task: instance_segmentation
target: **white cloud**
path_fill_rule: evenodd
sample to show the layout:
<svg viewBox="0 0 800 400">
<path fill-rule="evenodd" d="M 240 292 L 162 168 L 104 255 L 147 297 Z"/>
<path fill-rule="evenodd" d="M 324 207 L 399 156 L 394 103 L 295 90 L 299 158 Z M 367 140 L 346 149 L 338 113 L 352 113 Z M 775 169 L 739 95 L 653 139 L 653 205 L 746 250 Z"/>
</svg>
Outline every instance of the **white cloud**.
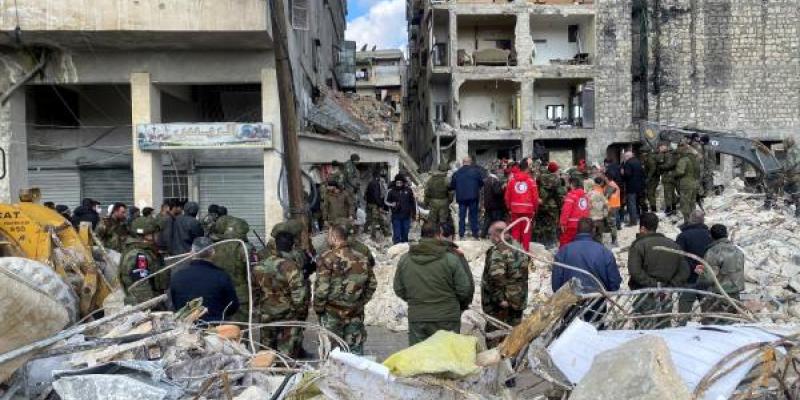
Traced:
<svg viewBox="0 0 800 400">
<path fill-rule="evenodd" d="M 379 49 L 401 49 L 406 47 L 407 37 L 405 13 L 405 0 L 380 0 L 374 2 L 366 13 L 349 21 L 345 35 L 347 40 L 353 40 L 357 42 L 357 50 L 366 44 L 370 50 L 374 45 Z"/>
</svg>

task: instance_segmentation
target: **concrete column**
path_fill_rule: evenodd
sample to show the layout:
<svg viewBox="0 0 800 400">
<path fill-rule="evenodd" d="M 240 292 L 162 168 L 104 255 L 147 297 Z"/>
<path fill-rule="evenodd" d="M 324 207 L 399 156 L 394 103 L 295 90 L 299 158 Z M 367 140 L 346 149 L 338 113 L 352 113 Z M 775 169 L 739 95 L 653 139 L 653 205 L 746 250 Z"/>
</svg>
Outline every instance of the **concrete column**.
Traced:
<svg viewBox="0 0 800 400">
<path fill-rule="evenodd" d="M 534 140 L 528 138 L 523 135 L 521 138 L 522 154 L 523 157 L 533 156 L 534 144 Z"/>
<path fill-rule="evenodd" d="M 521 127 L 523 131 L 530 131 L 535 129 L 534 122 L 534 80 L 523 80 L 520 84 L 520 89 L 522 113 Z"/>
<path fill-rule="evenodd" d="M 531 57 L 533 46 L 533 41 L 530 29 L 530 16 L 526 8 L 526 11 L 516 14 L 515 37 L 515 47 L 517 54 L 517 66 L 526 66 L 531 65 Z"/>
<path fill-rule="evenodd" d="M 586 162 L 588 167 L 594 164 L 598 164 L 602 165 L 603 160 L 605 159 L 606 153 L 606 148 L 607 142 L 600 139 L 596 139 L 597 135 L 593 135 L 587 139 L 586 144 Z"/>
<path fill-rule="evenodd" d="M 163 196 L 163 179 L 161 153 L 157 151 L 142 151 L 138 149 L 137 124 L 159 123 L 161 119 L 161 98 L 159 90 L 152 84 L 150 74 L 146 72 L 135 72 L 130 75 L 131 93 L 132 133 L 133 149 L 132 153 L 134 184 L 134 203 L 140 208 L 150 206 L 157 209 L 161 204 Z"/>
<path fill-rule="evenodd" d="M 283 161 L 279 152 L 282 152 L 281 127 L 279 97 L 275 67 L 273 65 L 261 70 L 262 98 L 262 107 L 263 121 L 272 124 L 273 130 L 273 148 L 265 150 L 263 155 L 265 224 L 266 232 L 260 232 L 263 238 L 267 233 L 271 231 L 273 226 L 284 220 L 284 211 L 278 197 L 279 190 L 280 172 Z"/>
<path fill-rule="evenodd" d="M 453 76 L 450 87 L 451 95 L 451 100 L 450 104 L 451 114 L 452 127 L 457 129 L 460 128 L 460 119 L 459 110 L 460 106 L 459 104 L 460 98 L 459 93 L 461 84 L 463 83 L 463 79 L 454 77 Z"/>
<path fill-rule="evenodd" d="M 464 157 L 468 156 L 469 147 L 468 140 L 465 138 L 460 136 L 456 132 L 456 161 L 460 164 Z"/>
<path fill-rule="evenodd" d="M 0 180 L 0 203 L 14 203 L 19 201 L 19 190 L 28 187 L 27 131 L 26 120 L 26 92 L 24 86 L 14 92 L 5 105 L 0 108 L 0 146 L 5 152 L 5 159 L 0 174 L 5 173 L 5 177 Z"/>
<path fill-rule="evenodd" d="M 389 176 L 388 174 L 389 179 L 394 179 L 395 176 L 400 173 L 399 159 L 397 156 L 393 156 L 387 161 Z"/>
<path fill-rule="evenodd" d="M 457 67 L 458 34 L 457 36 L 457 13 L 453 10 L 448 10 L 448 26 L 449 30 L 448 39 L 449 67 Z"/>
</svg>

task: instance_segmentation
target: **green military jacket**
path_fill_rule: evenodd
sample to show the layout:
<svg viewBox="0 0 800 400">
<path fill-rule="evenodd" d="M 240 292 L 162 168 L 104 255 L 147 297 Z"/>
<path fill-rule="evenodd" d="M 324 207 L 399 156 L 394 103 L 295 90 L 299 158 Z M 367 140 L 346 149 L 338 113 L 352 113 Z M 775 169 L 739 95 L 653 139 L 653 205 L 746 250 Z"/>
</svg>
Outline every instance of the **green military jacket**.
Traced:
<svg viewBox="0 0 800 400">
<path fill-rule="evenodd" d="M 130 234 L 130 230 L 127 223 L 123 221 L 118 221 L 113 218 L 109 217 L 102 220 L 95 230 L 95 234 L 102 243 L 104 247 L 121 253 L 123 250 L 127 239 Z"/>
<path fill-rule="evenodd" d="M 654 247 L 661 246 L 681 250 L 677 243 L 660 233 L 648 233 L 646 234 L 639 234 L 629 250 L 627 266 L 630 274 L 629 287 L 633 290 L 651 287 L 684 287 L 690 275 L 689 268 L 685 257 L 677 254 L 655 250 Z"/>
<path fill-rule="evenodd" d="M 309 292 L 304 280 L 302 267 L 293 260 L 290 254 L 283 254 L 279 256 L 273 255 L 256 265 L 253 270 L 254 283 L 259 290 L 257 297 L 258 308 L 261 314 L 271 320 L 282 318 L 294 318 L 299 315 L 303 315 L 307 309 Z"/>
<path fill-rule="evenodd" d="M 130 304 L 137 304 L 155 297 L 166 291 L 169 285 L 169 277 L 168 273 L 161 274 L 139 285 L 133 289 L 129 289 L 135 282 L 161 270 L 164 266 L 163 260 L 158 253 L 154 244 L 135 237 L 129 237 L 125 243 L 119 269 L 119 279 L 126 293 L 125 303 Z M 145 269 L 138 268 L 140 260 L 145 263 Z"/>
<path fill-rule="evenodd" d="M 447 180 L 447 174 L 444 172 L 433 172 L 425 186 L 424 197 L 425 203 L 429 205 L 431 200 L 451 200 L 451 194 L 448 189 Z"/>
<path fill-rule="evenodd" d="M 208 214 L 200 221 L 206 236 L 210 235 L 213 230 L 218 217 L 218 214 Z"/>
<path fill-rule="evenodd" d="M 394 278 L 393 287 L 396 295 L 408 303 L 408 318 L 410 322 L 453 322 L 460 321 L 461 309 L 461 304 L 470 304 L 474 293 L 472 276 L 466 272 L 459 258 L 434 239 L 422 238 L 417 245 L 412 245 L 408 253 L 400 258 Z"/>
<path fill-rule="evenodd" d="M 696 188 L 698 184 L 697 175 L 697 157 L 688 149 L 680 152 L 680 155 L 675 168 L 675 177 L 678 181 L 679 187 L 690 188 Z"/>
<path fill-rule="evenodd" d="M 482 306 L 485 312 L 491 312 L 501 309 L 500 304 L 504 301 L 508 302 L 511 309 L 516 310 L 524 310 L 527 304 L 528 284 L 528 267 L 524 256 L 520 253 L 511 249 L 502 242 L 491 247 L 486 253 L 484 269 L 482 278 L 481 295 Z"/>
<path fill-rule="evenodd" d="M 377 281 L 373 269 L 369 267 L 367 258 L 354 250 L 347 244 L 324 252 L 318 260 L 316 285 L 314 293 L 314 308 L 318 315 L 326 312 L 334 314 L 341 318 L 347 318 L 362 315 L 364 307 L 371 298 L 377 287 Z"/>
<path fill-rule="evenodd" d="M 237 296 L 240 300 L 240 303 L 247 303 L 249 298 L 249 294 L 247 276 L 247 261 L 250 249 L 248 249 L 248 254 L 246 255 L 242 246 L 239 242 L 229 242 L 219 244 L 214 247 L 214 254 L 210 261 L 229 274 L 235 288 Z"/>
<path fill-rule="evenodd" d="M 540 209 L 546 209 L 551 211 L 560 208 L 560 203 L 566 194 L 566 190 L 561 183 L 561 179 L 555 174 L 548 171 L 542 173 L 539 179 Z"/>
<path fill-rule="evenodd" d="M 675 179 L 675 169 L 677 161 L 676 154 L 671 150 L 664 153 L 658 153 L 656 158 L 659 172 L 661 175 L 661 180 L 671 183 L 674 183 Z"/>
<path fill-rule="evenodd" d="M 459 248 L 454 242 L 447 240 L 440 240 L 440 243 L 451 253 L 458 257 L 465 271 L 470 278 L 470 291 L 474 293 L 475 290 L 474 285 L 474 279 L 472 274 L 471 267 L 468 261 L 461 250 Z M 464 304 L 462 302 L 461 306 L 462 310 L 468 309 L 470 305 L 469 301 L 468 303 Z"/>
<path fill-rule="evenodd" d="M 644 170 L 648 183 L 652 184 L 654 181 L 657 185 L 660 176 L 659 163 L 657 154 L 651 153 L 647 153 L 644 159 Z"/>
<path fill-rule="evenodd" d="M 330 223 L 340 223 L 339 221 L 348 220 L 352 218 L 353 205 L 352 198 L 347 193 L 343 192 L 334 193 L 330 191 L 328 191 L 323 207 L 323 218 Z"/>
<path fill-rule="evenodd" d="M 745 285 L 744 267 L 745 257 L 743 252 L 726 238 L 715 240 L 709 247 L 705 254 L 704 258 L 713 269 L 722 288 L 727 294 L 737 294 L 744 291 Z M 719 292 L 718 288 L 714 285 L 710 272 L 706 271 L 700 278 L 701 282 L 708 286 L 712 292 Z"/>
<path fill-rule="evenodd" d="M 793 183 L 796 185 L 800 185 L 800 144 L 796 143 L 787 148 L 786 157 L 784 163 L 784 167 L 786 174 L 787 183 Z M 800 190 L 799 186 L 793 190 Z"/>
<path fill-rule="evenodd" d="M 352 193 L 357 193 L 360 187 L 359 176 L 358 170 L 355 163 L 351 160 L 349 160 L 343 164 L 343 183 L 346 185 L 343 187 Z"/>
</svg>

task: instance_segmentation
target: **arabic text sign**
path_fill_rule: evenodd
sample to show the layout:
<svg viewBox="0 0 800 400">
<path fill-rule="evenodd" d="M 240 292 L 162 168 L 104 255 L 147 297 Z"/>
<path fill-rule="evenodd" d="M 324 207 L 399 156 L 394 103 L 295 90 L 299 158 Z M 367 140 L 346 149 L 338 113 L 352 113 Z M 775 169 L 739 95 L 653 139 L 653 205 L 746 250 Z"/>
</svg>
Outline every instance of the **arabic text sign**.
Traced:
<svg viewBox="0 0 800 400">
<path fill-rule="evenodd" d="M 270 148 L 273 144 L 273 129 L 271 123 L 170 123 L 168 124 L 141 124 L 137 126 L 138 145 L 140 150 L 191 149 L 226 148 L 238 147 L 259 148 Z"/>
</svg>

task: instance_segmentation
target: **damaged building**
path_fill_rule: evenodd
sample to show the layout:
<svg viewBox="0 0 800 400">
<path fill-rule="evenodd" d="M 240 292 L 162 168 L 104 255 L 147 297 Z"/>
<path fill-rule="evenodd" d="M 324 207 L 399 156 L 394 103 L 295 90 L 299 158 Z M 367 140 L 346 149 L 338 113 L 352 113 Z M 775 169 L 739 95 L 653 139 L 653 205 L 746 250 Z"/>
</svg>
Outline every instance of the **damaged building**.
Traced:
<svg viewBox="0 0 800 400">
<path fill-rule="evenodd" d="M 368 109 L 391 123 L 391 132 L 371 132 L 376 140 L 384 140 L 402 142 L 403 136 L 402 124 L 403 116 L 403 101 L 406 76 L 406 62 L 403 52 L 398 49 L 381 50 L 375 49 L 367 51 L 365 44 L 361 51 L 356 53 L 355 85 L 361 108 Z M 365 100 L 370 97 L 370 101 Z"/>
<path fill-rule="evenodd" d="M 639 144 L 638 123 L 644 120 L 727 131 L 741 131 L 771 144 L 798 129 L 798 66 L 797 2 L 623 0 L 464 0 L 432 1 L 408 0 L 407 7 L 409 46 L 407 150 L 426 168 L 443 160 L 458 160 L 470 153 L 480 161 L 536 154 L 569 166 L 584 158 L 591 164 L 618 157 L 621 150 Z"/>
<path fill-rule="evenodd" d="M 75 208 L 83 198 L 97 199 L 104 208 L 116 202 L 157 208 L 168 199 L 197 201 L 204 211 L 209 204 L 227 205 L 230 213 L 243 218 L 262 235 L 283 218 L 286 205 L 285 176 L 282 172 L 281 124 L 270 3 L 262 0 L 224 0 L 211 2 L 142 0 L 134 2 L 17 0 L 0 4 L 1 77 L 0 137 L 5 179 L 0 179 L 0 202 L 15 202 L 20 188 L 40 187 L 44 200 Z M 302 168 L 323 179 L 325 166 L 335 160 L 344 161 L 357 151 L 364 163 L 377 163 L 396 172 L 399 165 L 396 146 L 372 144 L 361 121 L 347 124 L 347 111 L 323 94 L 354 88 L 354 48 L 344 43 L 346 4 L 345 0 L 318 2 L 285 0 L 293 83 L 295 88 Z M 332 121 L 330 115 L 346 116 Z"/>
</svg>

